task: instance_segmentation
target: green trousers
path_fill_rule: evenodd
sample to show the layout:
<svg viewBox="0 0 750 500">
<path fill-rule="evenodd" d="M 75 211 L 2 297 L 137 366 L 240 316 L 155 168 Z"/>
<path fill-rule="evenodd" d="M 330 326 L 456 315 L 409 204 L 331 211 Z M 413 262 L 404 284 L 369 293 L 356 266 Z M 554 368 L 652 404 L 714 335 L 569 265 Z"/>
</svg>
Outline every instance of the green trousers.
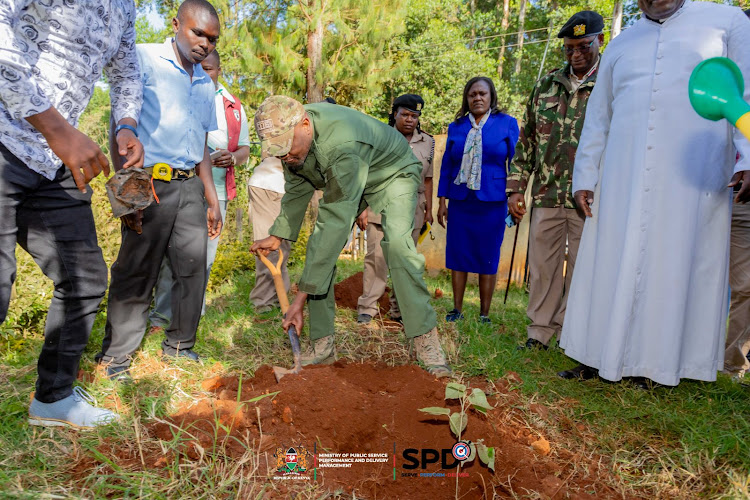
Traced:
<svg viewBox="0 0 750 500">
<path fill-rule="evenodd" d="M 390 273 L 395 293 L 398 298 L 403 320 L 406 337 L 413 338 L 429 332 L 437 325 L 436 314 L 429 302 L 430 296 L 424 281 L 425 258 L 417 252 L 412 236 L 417 196 L 416 191 L 397 195 L 388 201 L 382 213 L 382 226 L 384 237 L 381 244 Z M 315 340 L 334 334 L 335 300 L 334 294 L 335 272 L 334 268 L 327 294 L 308 296 L 309 319 L 310 323 L 309 330 L 311 340 Z M 411 182 L 405 178 L 402 182 Z"/>
</svg>

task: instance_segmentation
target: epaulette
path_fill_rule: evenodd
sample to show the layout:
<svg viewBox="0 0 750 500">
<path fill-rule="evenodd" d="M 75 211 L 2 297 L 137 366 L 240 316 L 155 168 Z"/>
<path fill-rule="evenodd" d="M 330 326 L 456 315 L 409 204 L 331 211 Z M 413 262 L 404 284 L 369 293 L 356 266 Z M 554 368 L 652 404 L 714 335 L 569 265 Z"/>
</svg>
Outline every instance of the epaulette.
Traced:
<svg viewBox="0 0 750 500">
<path fill-rule="evenodd" d="M 431 138 L 433 139 L 432 142 L 431 150 L 429 158 L 429 161 L 432 162 L 434 158 L 435 146 L 436 141 L 435 141 L 433 136 L 432 135 L 425 132 L 423 132 Z"/>
</svg>

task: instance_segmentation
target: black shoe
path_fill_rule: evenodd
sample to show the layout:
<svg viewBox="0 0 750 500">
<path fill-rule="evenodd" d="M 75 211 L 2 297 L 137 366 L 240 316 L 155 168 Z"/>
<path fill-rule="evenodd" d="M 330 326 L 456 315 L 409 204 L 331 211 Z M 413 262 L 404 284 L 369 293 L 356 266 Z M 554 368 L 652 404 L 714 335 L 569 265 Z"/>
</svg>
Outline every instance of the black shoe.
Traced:
<svg viewBox="0 0 750 500">
<path fill-rule="evenodd" d="M 198 354 L 191 349 L 182 349 L 173 353 L 167 352 L 163 352 L 162 358 L 186 358 L 192 361 L 196 362 L 200 362 L 200 358 Z"/>
<path fill-rule="evenodd" d="M 528 338 L 525 344 L 517 347 L 517 350 L 521 351 L 524 350 L 547 350 L 548 346 L 537 340 L 532 338 Z"/>
<path fill-rule="evenodd" d="M 650 391 L 662 385 L 654 382 L 650 379 L 643 377 L 632 377 L 630 380 L 637 389 Z"/>
<path fill-rule="evenodd" d="M 107 378 L 116 382 L 127 383 L 132 382 L 133 380 L 129 372 L 129 366 L 107 366 L 105 372 Z"/>
<path fill-rule="evenodd" d="M 558 372 L 558 376 L 562 378 L 567 379 L 589 380 L 598 377 L 598 370 L 582 364 L 579 365 L 569 370 Z"/>
<path fill-rule="evenodd" d="M 368 314 L 359 314 L 357 320 L 358 324 L 366 324 L 371 322 L 372 320 L 372 316 Z"/>
<path fill-rule="evenodd" d="M 454 308 L 453 310 L 449 311 L 449 312 L 446 316 L 446 321 L 449 322 L 455 322 L 464 318 L 463 314 L 458 310 Z"/>
<path fill-rule="evenodd" d="M 479 322 L 483 324 L 487 324 L 491 323 L 489 316 L 480 315 L 479 318 Z"/>
</svg>

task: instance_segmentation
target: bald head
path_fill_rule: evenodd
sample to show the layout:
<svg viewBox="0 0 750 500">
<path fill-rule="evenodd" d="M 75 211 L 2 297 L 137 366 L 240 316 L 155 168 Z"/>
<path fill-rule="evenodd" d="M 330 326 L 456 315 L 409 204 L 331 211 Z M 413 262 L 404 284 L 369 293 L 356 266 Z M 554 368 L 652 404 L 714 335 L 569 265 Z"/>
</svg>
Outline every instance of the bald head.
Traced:
<svg viewBox="0 0 750 500">
<path fill-rule="evenodd" d="M 197 13 L 206 13 L 213 17 L 218 22 L 219 20 L 217 12 L 213 6 L 206 0 L 185 0 L 178 9 L 177 15 L 177 19 L 184 23 L 187 14 L 194 15 Z"/>
</svg>

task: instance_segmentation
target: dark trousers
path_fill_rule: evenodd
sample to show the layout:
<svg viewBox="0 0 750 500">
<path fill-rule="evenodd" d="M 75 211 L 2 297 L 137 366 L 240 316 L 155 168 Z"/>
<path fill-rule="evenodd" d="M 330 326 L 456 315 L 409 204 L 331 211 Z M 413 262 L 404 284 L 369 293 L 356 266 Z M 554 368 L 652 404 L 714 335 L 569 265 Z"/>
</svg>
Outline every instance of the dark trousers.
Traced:
<svg viewBox="0 0 750 500">
<path fill-rule="evenodd" d="M 147 324 L 149 308 L 162 261 L 166 254 L 174 278 L 171 293 L 172 321 L 166 331 L 166 340 L 161 344 L 165 353 L 174 354 L 179 350 L 191 349 L 195 344 L 206 280 L 207 225 L 206 220 L 206 205 L 202 181 L 196 176 L 186 180 L 154 181 L 155 192 L 160 201 L 144 209 L 142 231 L 140 235 L 122 225 L 122 243 L 116 262 L 112 265 L 105 335 L 101 352 L 97 357 L 97 361 L 115 366 L 129 366 L 133 355 L 141 344 Z"/>
<path fill-rule="evenodd" d="M 46 276 L 53 280 L 54 290 L 47 317 L 45 329 L 45 341 L 39 358 L 35 397 L 39 402 L 50 403 L 63 399 L 72 393 L 72 385 L 76 378 L 80 359 L 89 337 L 98 308 L 106 290 L 107 280 L 107 268 L 98 244 L 91 206 L 91 187 L 83 194 L 76 187 L 71 173 L 64 165 L 57 172 L 54 180 L 50 180 L 31 170 L 0 143 L 0 321 L 4 321 L 7 315 L 12 285 L 16 277 L 15 247 L 17 243 L 32 256 Z"/>
</svg>

